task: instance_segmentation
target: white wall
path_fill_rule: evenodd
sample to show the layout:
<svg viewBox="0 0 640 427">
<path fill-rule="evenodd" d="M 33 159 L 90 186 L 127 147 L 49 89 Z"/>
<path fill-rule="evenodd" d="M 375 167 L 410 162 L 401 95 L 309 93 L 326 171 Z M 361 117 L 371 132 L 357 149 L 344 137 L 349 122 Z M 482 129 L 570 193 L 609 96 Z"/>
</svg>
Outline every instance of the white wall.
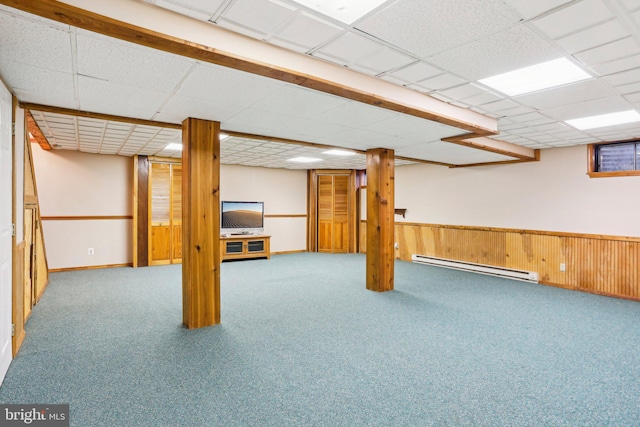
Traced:
<svg viewBox="0 0 640 427">
<path fill-rule="evenodd" d="M 32 144 L 37 189 L 42 217 L 62 216 L 69 217 L 104 216 L 132 216 L 133 159 L 129 157 L 90 154 L 66 150 L 44 151 L 37 144 Z M 88 220 L 43 220 L 43 229 L 49 268 L 53 269 L 121 264 L 132 263 L 132 221 L 128 219 Z M 88 248 L 93 248 L 96 255 L 88 256 Z"/>
<path fill-rule="evenodd" d="M 240 201 L 264 201 L 265 216 L 272 215 L 295 215 L 306 214 L 307 175 L 306 171 L 241 166 L 233 165 L 221 165 L 221 200 Z M 265 234 L 271 235 L 271 252 L 302 251 L 306 250 L 306 218 L 267 218 L 265 220 Z"/>
<path fill-rule="evenodd" d="M 45 151 L 33 143 L 34 165 L 42 217 L 65 216 L 132 216 L 133 159 L 129 157 L 90 154 L 66 150 Z M 132 223 L 130 219 L 94 220 L 43 220 L 43 226 L 46 249 L 50 269 L 55 269 L 132 263 Z M 295 215 L 306 214 L 306 171 L 221 165 L 221 200 L 264 201 L 266 215 Z M 271 252 L 301 251 L 306 250 L 306 218 L 265 218 L 265 233 L 271 235 Z M 94 248 L 94 256 L 88 255 L 88 248 Z"/>
<path fill-rule="evenodd" d="M 540 162 L 506 165 L 452 169 L 431 165 L 411 165 L 397 167 L 395 171 L 395 207 L 408 209 L 405 219 L 396 215 L 396 221 L 493 227 L 628 236 L 640 236 L 640 176 L 603 178 L 589 178 L 587 174 L 587 146 L 572 147 L 542 150 Z"/>
</svg>

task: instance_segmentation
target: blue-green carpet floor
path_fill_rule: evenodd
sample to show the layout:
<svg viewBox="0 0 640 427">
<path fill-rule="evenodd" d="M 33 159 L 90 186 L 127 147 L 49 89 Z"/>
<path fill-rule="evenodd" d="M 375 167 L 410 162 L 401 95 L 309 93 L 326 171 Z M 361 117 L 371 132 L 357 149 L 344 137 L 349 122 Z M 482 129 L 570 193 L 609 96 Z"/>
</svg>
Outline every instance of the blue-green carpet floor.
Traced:
<svg viewBox="0 0 640 427">
<path fill-rule="evenodd" d="M 0 388 L 0 403 L 70 403 L 72 426 L 630 426 L 640 425 L 640 303 L 397 261 L 394 292 L 376 293 L 365 290 L 365 256 L 304 253 L 222 264 L 222 325 L 190 331 L 181 326 L 181 265 L 52 273 L 48 289 L 27 323 L 27 338 Z"/>
</svg>

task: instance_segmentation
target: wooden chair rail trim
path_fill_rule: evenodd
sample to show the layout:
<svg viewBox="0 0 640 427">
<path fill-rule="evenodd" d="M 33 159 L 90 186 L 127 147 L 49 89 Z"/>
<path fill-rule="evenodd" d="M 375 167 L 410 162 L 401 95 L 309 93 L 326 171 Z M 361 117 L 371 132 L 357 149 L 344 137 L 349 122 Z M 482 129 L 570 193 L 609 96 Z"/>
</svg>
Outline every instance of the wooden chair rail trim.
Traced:
<svg viewBox="0 0 640 427">
<path fill-rule="evenodd" d="M 65 221 L 88 220 L 126 220 L 133 219 L 133 215 L 112 216 L 108 215 L 99 215 L 97 216 L 43 216 L 40 218 L 44 221 Z"/>
<path fill-rule="evenodd" d="M 395 222 L 395 225 L 400 226 L 415 226 L 431 228 L 457 229 L 462 230 L 486 231 L 512 233 L 538 235 L 542 235 L 562 237 L 581 238 L 596 240 L 622 241 L 631 242 L 640 242 L 640 237 L 628 236 L 619 236 L 598 234 L 578 233 L 521 229 L 516 229 L 492 227 L 469 226 L 436 224 L 409 222 Z M 362 223 L 366 223 L 366 220 L 361 220 Z"/>
</svg>

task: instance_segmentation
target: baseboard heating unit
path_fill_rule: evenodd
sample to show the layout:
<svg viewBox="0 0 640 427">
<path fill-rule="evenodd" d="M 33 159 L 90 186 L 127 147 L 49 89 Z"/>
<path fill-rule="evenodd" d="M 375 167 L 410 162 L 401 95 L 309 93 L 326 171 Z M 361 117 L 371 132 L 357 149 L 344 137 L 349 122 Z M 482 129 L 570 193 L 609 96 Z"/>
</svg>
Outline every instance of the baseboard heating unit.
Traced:
<svg viewBox="0 0 640 427">
<path fill-rule="evenodd" d="M 423 255 L 413 254 L 411 259 L 415 263 L 424 264 L 472 272 L 506 278 L 524 281 L 534 283 L 538 283 L 538 272 L 533 272 L 513 269 L 468 262 L 447 259 L 428 256 Z"/>
</svg>

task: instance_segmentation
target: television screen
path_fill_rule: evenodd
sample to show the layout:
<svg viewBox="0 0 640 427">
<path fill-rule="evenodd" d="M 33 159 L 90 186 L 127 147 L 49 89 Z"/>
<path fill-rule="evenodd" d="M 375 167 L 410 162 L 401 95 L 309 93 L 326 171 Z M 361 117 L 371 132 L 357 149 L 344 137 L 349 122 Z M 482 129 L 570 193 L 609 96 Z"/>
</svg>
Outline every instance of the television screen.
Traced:
<svg viewBox="0 0 640 427">
<path fill-rule="evenodd" d="M 223 201 L 222 204 L 222 220 L 221 229 L 250 229 L 263 228 L 263 224 L 264 202 L 245 202 Z"/>
</svg>

